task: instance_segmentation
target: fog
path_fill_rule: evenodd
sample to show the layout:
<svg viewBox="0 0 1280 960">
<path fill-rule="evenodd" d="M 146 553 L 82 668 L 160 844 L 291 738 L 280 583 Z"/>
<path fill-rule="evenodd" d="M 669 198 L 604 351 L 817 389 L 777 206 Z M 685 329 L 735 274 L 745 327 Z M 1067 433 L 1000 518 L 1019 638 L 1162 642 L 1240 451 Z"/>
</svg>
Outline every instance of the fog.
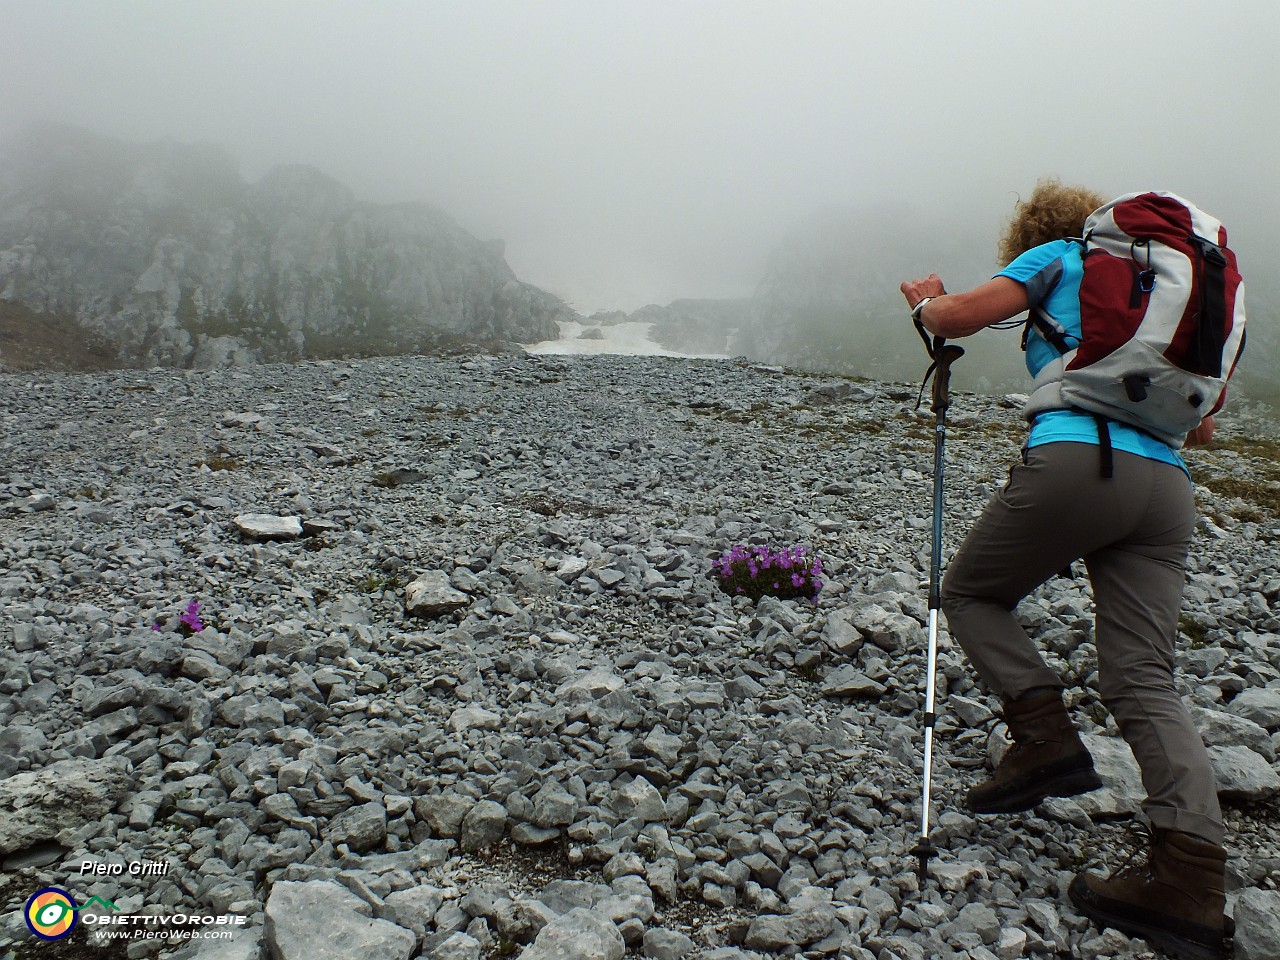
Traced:
<svg viewBox="0 0 1280 960">
<path fill-rule="evenodd" d="M 1280 146 L 1275 116 L 1280 84 L 1275 55 L 1280 27 L 1273 0 L 1134 4 L 1087 0 L 1068 6 L 1010 2 L 813 2 L 809 0 L 545 0 L 363 0 L 220 0 L 216 2 L 0 0 L 5 40 L 0 61 L 0 132 L 51 120 L 130 140 L 204 142 L 224 148 L 251 180 L 280 163 L 313 164 L 373 202 L 424 200 L 439 205 L 482 239 L 501 237 L 517 275 L 563 296 L 579 310 L 628 309 L 681 297 L 746 296 L 760 280 L 769 252 L 788 231 L 821 208 L 906 201 L 919 213 L 901 225 L 909 237 L 963 225 L 977 247 L 991 249 L 1016 197 L 1048 173 L 1112 194 L 1153 187 L 1181 192 L 1227 223 L 1246 278 L 1269 267 L 1280 224 L 1280 201 L 1268 174 Z"/>
</svg>

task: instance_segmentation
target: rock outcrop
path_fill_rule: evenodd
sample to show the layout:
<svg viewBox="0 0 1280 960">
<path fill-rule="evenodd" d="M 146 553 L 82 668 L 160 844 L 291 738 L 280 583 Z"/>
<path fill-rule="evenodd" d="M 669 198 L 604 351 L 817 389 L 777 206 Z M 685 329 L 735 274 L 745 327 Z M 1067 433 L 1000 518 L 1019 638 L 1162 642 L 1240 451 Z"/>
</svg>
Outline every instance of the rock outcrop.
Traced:
<svg viewBox="0 0 1280 960">
<path fill-rule="evenodd" d="M 577 317 L 561 300 L 517 279 L 503 258 L 501 242 L 480 242 L 440 210 L 425 204 L 378 205 L 359 201 L 349 189 L 308 166 L 279 167 L 254 184 L 243 182 L 231 160 L 213 148 L 172 143 L 142 145 L 114 141 L 69 128 L 34 131 L 0 160 L 0 298 L 52 319 L 76 321 L 87 333 L 113 341 L 125 363 L 207 367 L 276 359 L 429 351 L 457 341 L 540 341 L 558 336 L 557 320 Z"/>
</svg>

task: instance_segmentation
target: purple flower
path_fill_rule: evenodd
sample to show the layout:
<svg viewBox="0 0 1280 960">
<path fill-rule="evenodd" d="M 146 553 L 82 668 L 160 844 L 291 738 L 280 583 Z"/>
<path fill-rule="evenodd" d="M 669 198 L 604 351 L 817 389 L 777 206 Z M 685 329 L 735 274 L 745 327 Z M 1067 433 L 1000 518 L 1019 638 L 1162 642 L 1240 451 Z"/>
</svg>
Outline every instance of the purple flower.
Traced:
<svg viewBox="0 0 1280 960">
<path fill-rule="evenodd" d="M 185 611 L 179 621 L 193 633 L 197 633 L 204 629 L 204 625 L 200 619 L 199 615 L 200 605 L 198 601 L 192 600 L 188 605 Z"/>
<path fill-rule="evenodd" d="M 808 554 L 806 548 L 802 546 L 776 548 L 766 544 L 735 544 L 726 555 L 711 559 L 711 572 L 725 592 L 731 595 L 744 595 L 756 600 L 770 594 L 782 599 L 804 598 L 815 601 L 821 586 L 818 576 L 822 568 L 818 558 Z"/>
</svg>

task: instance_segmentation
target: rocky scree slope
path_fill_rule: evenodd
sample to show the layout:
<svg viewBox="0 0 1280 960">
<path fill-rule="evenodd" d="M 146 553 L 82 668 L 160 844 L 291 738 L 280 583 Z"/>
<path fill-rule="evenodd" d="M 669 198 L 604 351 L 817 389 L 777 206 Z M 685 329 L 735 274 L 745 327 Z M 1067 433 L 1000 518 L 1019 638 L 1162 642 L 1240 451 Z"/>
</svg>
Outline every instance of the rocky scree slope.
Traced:
<svg viewBox="0 0 1280 960">
<path fill-rule="evenodd" d="M 0 158 L 0 298 L 56 320 L 70 320 L 117 345 L 122 364 L 209 367 L 267 359 L 408 352 L 439 348 L 457 340 L 533 342 L 558 336 L 557 320 L 577 317 L 562 301 L 516 278 L 503 258 L 503 243 L 478 241 L 438 209 L 425 204 L 377 205 L 356 200 L 349 189 L 307 166 L 281 167 L 251 185 L 243 181 L 228 158 L 213 148 L 172 143 L 130 144 L 63 127 L 35 130 Z"/>
<path fill-rule="evenodd" d="M 0 376 L 0 955 L 35 956 L 21 907 L 40 885 L 109 899 L 123 911 L 239 913 L 251 921 L 232 943 L 193 943 L 169 952 L 180 957 L 552 957 L 692 957 L 724 960 L 789 955 L 876 960 L 1152 957 L 1145 944 L 1090 926 L 1064 898 L 1074 871 L 1122 859 L 1142 793 L 1131 758 L 1097 699 L 1088 583 L 1059 578 L 1020 608 L 1068 682 L 1070 701 L 1108 782 L 1104 790 L 1016 817 L 970 818 L 960 800 L 1005 743 L 994 700 L 979 688 L 945 630 L 941 639 L 933 879 L 921 890 L 910 854 L 919 824 L 921 717 L 932 458 L 932 418 L 914 409 L 915 386 L 825 378 L 725 361 L 477 356 L 312 362 L 234 370 Z M 1280 856 L 1276 753 L 1280 740 L 1280 581 L 1274 428 L 1246 416 L 1224 418 L 1217 448 L 1191 454 L 1203 516 L 1194 545 L 1179 657 L 1181 684 L 1214 755 L 1229 823 L 1231 907 L 1241 927 L 1237 956 L 1274 957 Z M 1020 441 L 1015 403 L 958 394 L 948 439 L 946 551 L 1003 479 Z M 806 543 L 821 556 L 831 578 L 816 604 L 728 599 L 708 580 L 709 560 L 739 542 Z M 164 876 L 83 876 L 81 864 L 168 863 Z M 178 618 L 193 599 L 207 628 L 185 637 Z M 129 947 L 130 957 L 161 950 L 154 941 Z"/>
</svg>

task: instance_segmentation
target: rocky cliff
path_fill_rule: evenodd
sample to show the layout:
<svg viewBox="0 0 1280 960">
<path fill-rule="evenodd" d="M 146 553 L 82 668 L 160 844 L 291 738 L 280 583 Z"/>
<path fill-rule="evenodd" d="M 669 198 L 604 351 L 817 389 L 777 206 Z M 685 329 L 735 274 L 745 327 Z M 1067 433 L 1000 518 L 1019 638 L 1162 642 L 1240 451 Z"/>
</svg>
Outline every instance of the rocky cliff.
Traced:
<svg viewBox="0 0 1280 960">
<path fill-rule="evenodd" d="M 62 128 L 33 131 L 0 158 L 0 298 L 53 320 L 75 320 L 85 331 L 114 340 L 124 362 L 204 367 L 239 361 L 429 350 L 454 340 L 535 341 L 557 336 L 556 320 L 576 316 L 560 300 L 517 279 L 503 258 L 501 242 L 480 242 L 439 210 L 426 204 L 377 205 L 357 200 L 349 189 L 308 166 L 278 168 L 256 183 L 246 183 L 226 156 L 209 147 L 169 143 L 138 145 Z"/>
</svg>

